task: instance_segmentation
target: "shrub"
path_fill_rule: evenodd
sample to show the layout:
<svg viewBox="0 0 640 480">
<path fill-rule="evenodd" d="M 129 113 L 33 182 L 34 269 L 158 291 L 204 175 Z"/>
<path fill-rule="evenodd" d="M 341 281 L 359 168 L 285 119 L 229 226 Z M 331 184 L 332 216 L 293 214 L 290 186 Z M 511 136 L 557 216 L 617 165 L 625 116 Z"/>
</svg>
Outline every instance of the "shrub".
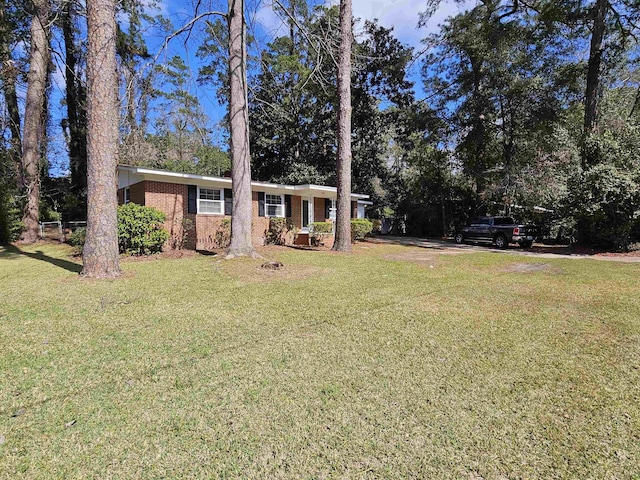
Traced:
<svg viewBox="0 0 640 480">
<path fill-rule="evenodd" d="M 365 240 L 366 235 L 371 233 L 373 228 L 373 224 L 371 221 L 364 219 L 356 219 L 351 221 L 351 234 L 352 242 Z"/>
<path fill-rule="evenodd" d="M 318 246 L 324 244 L 324 238 L 329 235 L 333 234 L 333 226 L 332 222 L 314 222 L 309 225 L 309 232 L 311 242 L 313 246 Z"/>
<path fill-rule="evenodd" d="M 601 164 L 594 166 L 585 172 L 571 180 L 569 190 L 571 195 L 573 212 L 578 225 L 578 232 L 581 243 L 602 247 L 621 249 L 625 249 L 630 240 L 630 236 L 635 220 L 640 193 L 638 185 L 632 175 L 612 165 Z"/>
<path fill-rule="evenodd" d="M 134 203 L 129 203 L 118 207 L 118 237 L 120 252 L 138 255 L 145 255 L 160 252 L 169 235 L 164 227 L 165 214 L 154 208 L 150 207 L 141 206 Z"/>
<path fill-rule="evenodd" d="M 2 186 L 0 184 L 0 242 L 11 242 L 17 240 L 23 229 L 23 224 L 21 220 L 21 215 L 22 213 L 20 207 L 16 201 L 15 197 L 6 192 L 1 192 Z"/>
<path fill-rule="evenodd" d="M 266 244 L 283 245 L 293 243 L 293 238 L 297 232 L 296 228 L 290 220 L 285 218 L 270 218 L 269 224 L 269 228 L 266 233 Z"/>
<path fill-rule="evenodd" d="M 230 244 L 231 236 L 231 220 L 225 217 L 220 223 L 216 229 L 215 234 L 214 240 L 216 248 L 228 248 Z"/>
<path fill-rule="evenodd" d="M 67 242 L 76 248 L 81 249 L 84 245 L 86 237 L 86 228 L 82 227 L 83 228 L 78 228 L 69 235 Z"/>
</svg>

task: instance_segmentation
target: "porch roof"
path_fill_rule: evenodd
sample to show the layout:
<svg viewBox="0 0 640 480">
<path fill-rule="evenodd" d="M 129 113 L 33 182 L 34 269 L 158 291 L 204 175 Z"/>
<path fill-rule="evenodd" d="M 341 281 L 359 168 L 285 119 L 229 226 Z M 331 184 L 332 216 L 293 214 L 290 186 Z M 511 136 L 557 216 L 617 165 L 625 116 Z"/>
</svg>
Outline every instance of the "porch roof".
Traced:
<svg viewBox="0 0 640 480">
<path fill-rule="evenodd" d="M 231 188 L 232 182 L 231 178 L 184 173 L 125 165 L 118 165 L 118 188 L 124 188 L 144 180 L 183 184 L 195 184 L 205 187 L 209 186 L 221 188 Z M 258 190 L 272 193 L 329 198 L 336 199 L 337 191 L 336 187 L 310 184 L 298 185 L 290 185 L 256 181 L 251 181 L 252 191 Z M 367 194 L 351 193 L 351 199 L 355 201 L 362 201 L 369 198 Z"/>
</svg>

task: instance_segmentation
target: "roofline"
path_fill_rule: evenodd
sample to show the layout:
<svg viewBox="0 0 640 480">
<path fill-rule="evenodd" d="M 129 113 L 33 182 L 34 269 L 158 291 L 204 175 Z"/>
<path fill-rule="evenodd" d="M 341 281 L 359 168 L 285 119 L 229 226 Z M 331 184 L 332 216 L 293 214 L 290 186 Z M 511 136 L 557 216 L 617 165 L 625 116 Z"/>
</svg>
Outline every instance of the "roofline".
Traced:
<svg viewBox="0 0 640 480">
<path fill-rule="evenodd" d="M 154 169 L 145 167 L 141 167 L 119 164 L 118 169 L 142 175 L 155 175 L 194 180 L 211 181 L 232 184 L 231 178 L 226 177 L 208 176 Z M 261 188 L 270 188 L 295 191 L 302 190 L 315 190 L 334 193 L 337 193 L 337 187 L 310 184 L 298 185 L 277 184 L 268 182 L 251 181 L 251 186 Z M 355 193 L 351 193 L 351 197 L 359 199 L 367 199 L 370 195 Z"/>
</svg>

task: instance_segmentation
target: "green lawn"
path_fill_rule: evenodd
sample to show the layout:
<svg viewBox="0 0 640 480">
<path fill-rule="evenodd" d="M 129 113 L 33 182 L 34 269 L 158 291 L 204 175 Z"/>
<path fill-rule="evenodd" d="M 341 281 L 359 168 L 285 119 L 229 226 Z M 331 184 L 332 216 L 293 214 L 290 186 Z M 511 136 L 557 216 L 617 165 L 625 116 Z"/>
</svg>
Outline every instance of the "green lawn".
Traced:
<svg viewBox="0 0 640 480">
<path fill-rule="evenodd" d="M 419 248 L 367 245 L 348 255 L 277 248 L 265 254 L 286 264 L 283 272 L 263 271 L 256 260 L 219 261 L 211 256 L 123 262 L 126 277 L 112 281 L 81 280 L 68 248 L 52 244 L 20 249 L 0 247 L 0 478 L 453 478 L 474 479 L 557 478 L 640 479 L 640 265 L 588 260 L 552 260 L 485 252 L 450 256 Z"/>
</svg>

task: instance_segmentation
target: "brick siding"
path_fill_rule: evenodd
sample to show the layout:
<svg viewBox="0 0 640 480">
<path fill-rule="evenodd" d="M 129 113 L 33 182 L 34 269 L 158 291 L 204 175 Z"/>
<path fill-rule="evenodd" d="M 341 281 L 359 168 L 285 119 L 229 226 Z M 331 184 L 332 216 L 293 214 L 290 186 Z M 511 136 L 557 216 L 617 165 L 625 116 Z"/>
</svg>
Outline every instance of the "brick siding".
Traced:
<svg viewBox="0 0 640 480">
<path fill-rule="evenodd" d="M 224 215 L 192 214 L 188 213 L 188 186 L 174 183 L 151 181 L 143 181 L 130 186 L 130 196 L 131 202 L 156 208 L 166 214 L 165 227 L 170 237 L 164 248 L 174 248 L 185 232 L 186 226 L 186 235 L 183 247 L 189 249 L 209 250 L 215 248 L 219 248 L 218 241 L 223 221 L 232 217 Z M 255 246 L 263 246 L 269 226 L 269 218 L 258 216 L 258 191 L 252 191 L 252 241 Z M 291 221 L 299 230 L 302 225 L 302 196 L 292 195 L 291 200 Z M 325 198 L 314 198 L 314 221 L 329 221 L 324 217 L 325 211 Z M 118 189 L 118 203 L 123 204 L 123 189 Z M 333 244 L 333 236 L 326 238 L 325 245 L 330 248 Z M 184 219 L 190 220 L 191 224 L 185 224 Z"/>
</svg>

